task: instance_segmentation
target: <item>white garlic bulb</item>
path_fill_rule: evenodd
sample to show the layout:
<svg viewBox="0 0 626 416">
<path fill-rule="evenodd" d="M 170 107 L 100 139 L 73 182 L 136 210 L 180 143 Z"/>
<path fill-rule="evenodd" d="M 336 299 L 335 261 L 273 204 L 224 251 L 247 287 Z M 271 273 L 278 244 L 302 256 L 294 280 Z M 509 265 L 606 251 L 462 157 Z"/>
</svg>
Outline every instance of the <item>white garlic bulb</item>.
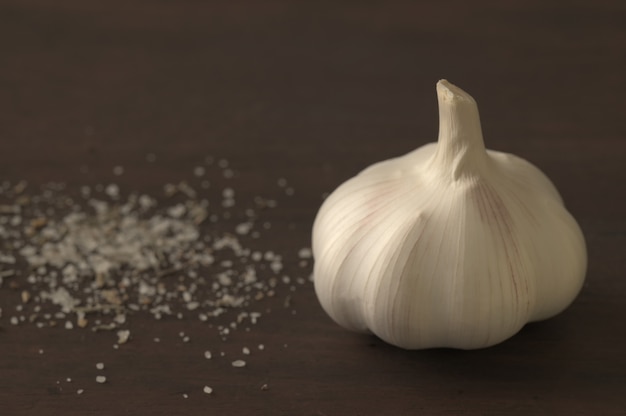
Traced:
<svg viewBox="0 0 626 416">
<path fill-rule="evenodd" d="M 494 345 L 514 335 L 528 322 L 546 319 L 564 310 L 574 299 L 582 287 L 587 265 L 585 242 L 579 226 L 565 208 L 558 192 L 548 178 L 529 162 L 512 155 L 485 149 L 477 107 L 473 97 L 443 79 L 437 85 L 440 121 L 438 142 L 425 145 L 406 155 L 374 164 L 341 185 L 325 200 L 316 218 L 313 229 L 314 281 L 316 293 L 324 310 L 340 325 L 355 331 L 370 331 L 387 342 L 406 349 L 441 347 L 473 349 Z"/>
</svg>

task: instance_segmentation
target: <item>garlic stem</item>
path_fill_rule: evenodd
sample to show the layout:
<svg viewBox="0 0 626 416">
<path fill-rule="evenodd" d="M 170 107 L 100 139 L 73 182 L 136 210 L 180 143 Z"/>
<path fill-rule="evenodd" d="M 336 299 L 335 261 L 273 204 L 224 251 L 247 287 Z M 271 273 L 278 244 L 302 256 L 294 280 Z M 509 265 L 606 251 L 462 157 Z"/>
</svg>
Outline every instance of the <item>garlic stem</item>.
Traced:
<svg viewBox="0 0 626 416">
<path fill-rule="evenodd" d="M 445 80 L 437 82 L 437 91 L 439 110 L 439 132 L 437 149 L 432 160 L 432 165 L 437 166 L 445 173 L 452 176 L 455 180 L 463 176 L 476 174 L 487 164 L 486 150 L 484 145 L 478 109 L 476 103 L 472 97 L 461 89 Z"/>
</svg>

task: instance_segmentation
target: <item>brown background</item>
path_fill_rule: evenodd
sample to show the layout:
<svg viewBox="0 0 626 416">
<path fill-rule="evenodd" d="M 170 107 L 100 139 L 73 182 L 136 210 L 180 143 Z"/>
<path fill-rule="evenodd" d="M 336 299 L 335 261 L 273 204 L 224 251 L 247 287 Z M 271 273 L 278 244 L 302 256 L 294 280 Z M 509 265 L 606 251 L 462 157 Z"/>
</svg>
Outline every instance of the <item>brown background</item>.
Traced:
<svg viewBox="0 0 626 416">
<path fill-rule="evenodd" d="M 273 303 L 274 311 L 249 333 L 241 332 L 223 344 L 195 320 L 157 322 L 144 315 L 132 316 L 132 341 L 119 350 L 112 349 L 112 334 L 8 325 L 6 310 L 18 302 L 19 293 L 0 288 L 0 304 L 5 309 L 0 336 L 0 415 L 220 414 L 351 415 L 397 414 L 448 415 L 626 415 L 626 167 L 626 3 L 620 0 L 548 2 L 538 0 L 409 2 L 337 1 L 307 2 L 269 1 L 5 1 L 0 6 L 0 179 L 27 179 L 33 187 L 48 181 L 67 181 L 69 188 L 116 180 L 123 188 L 155 193 L 165 181 L 181 180 L 207 154 L 229 159 L 240 175 L 240 189 L 251 194 L 274 190 L 276 178 L 285 177 L 297 191 L 273 212 L 274 235 L 266 244 L 283 251 L 309 245 L 310 227 L 323 194 L 374 161 L 407 152 L 437 137 L 435 82 L 444 77 L 466 89 L 479 101 L 487 146 L 521 155 L 542 168 L 554 181 L 586 235 L 589 253 L 588 281 L 574 305 L 555 319 L 527 326 L 515 338 L 490 349 L 468 352 L 445 350 L 407 352 L 338 328 L 320 309 L 310 284 L 294 294 L 295 316 Z M 227 358 L 206 363 L 200 356 L 207 346 L 229 352 L 263 342 L 266 352 L 254 354 L 247 368 L 235 372 Z M 105 361 L 110 383 L 96 385 L 94 362 Z M 117 179 L 110 171 L 114 165 L 124 165 L 126 173 Z M 182 329 L 193 337 L 188 346 L 177 339 Z M 145 154 L 158 154 L 158 164 L 146 165 Z M 205 383 L 216 389 L 212 397 L 201 393 Z M 300 273 L 296 264 L 287 264 L 287 272 Z M 55 381 L 73 377 L 71 387 Z M 155 345 L 154 336 L 170 341 Z"/>
</svg>

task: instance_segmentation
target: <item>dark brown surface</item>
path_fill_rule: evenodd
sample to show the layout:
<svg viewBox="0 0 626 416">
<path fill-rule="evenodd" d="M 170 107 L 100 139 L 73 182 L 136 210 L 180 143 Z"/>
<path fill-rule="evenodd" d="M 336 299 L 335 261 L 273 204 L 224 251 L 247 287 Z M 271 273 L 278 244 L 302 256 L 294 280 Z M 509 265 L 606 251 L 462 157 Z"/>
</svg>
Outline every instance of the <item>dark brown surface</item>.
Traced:
<svg viewBox="0 0 626 416">
<path fill-rule="evenodd" d="M 274 192 L 276 178 L 285 176 L 297 191 L 273 212 L 274 236 L 263 243 L 283 251 L 309 244 L 310 228 L 322 195 L 370 163 L 407 152 L 437 137 L 435 82 L 444 77 L 466 89 L 479 101 L 487 146 L 521 155 L 542 168 L 553 180 L 586 234 L 589 252 L 588 280 L 574 306 L 555 319 L 526 326 L 518 335 L 497 347 L 471 352 L 444 350 L 408 352 L 341 330 L 321 311 L 310 284 L 294 293 L 296 316 L 281 308 L 282 299 L 274 300 L 272 313 L 250 332 L 240 331 L 224 344 L 195 319 L 158 321 L 136 314 L 130 324 L 134 340 L 116 351 L 113 334 L 8 325 L 7 310 L 18 302 L 19 292 L 0 288 L 0 305 L 5 309 L 0 336 L 0 415 L 14 415 L 219 414 L 360 415 L 389 414 L 454 415 L 626 415 L 626 167 L 626 8 L 622 0 L 546 3 L 542 1 L 432 2 L 421 5 L 399 2 L 290 2 L 42 1 L 3 1 L 0 10 L 0 179 L 27 179 L 32 187 L 48 181 L 65 181 L 72 187 L 115 180 L 126 189 L 155 193 L 164 182 L 190 177 L 190 169 L 208 154 L 229 159 L 239 173 L 240 193 Z M 203 360 L 203 349 L 232 352 L 264 342 L 266 351 L 252 355 L 246 368 L 234 372 L 228 359 Z M 110 383 L 96 385 L 94 363 L 105 361 Z M 127 172 L 118 179 L 110 173 L 114 165 L 123 165 Z M 149 151 L 160 157 L 154 166 L 144 162 Z M 180 343 L 178 331 L 192 335 L 192 343 Z M 215 388 L 212 397 L 200 392 L 205 383 Z M 287 273 L 299 273 L 297 265 L 287 264 Z"/>
</svg>

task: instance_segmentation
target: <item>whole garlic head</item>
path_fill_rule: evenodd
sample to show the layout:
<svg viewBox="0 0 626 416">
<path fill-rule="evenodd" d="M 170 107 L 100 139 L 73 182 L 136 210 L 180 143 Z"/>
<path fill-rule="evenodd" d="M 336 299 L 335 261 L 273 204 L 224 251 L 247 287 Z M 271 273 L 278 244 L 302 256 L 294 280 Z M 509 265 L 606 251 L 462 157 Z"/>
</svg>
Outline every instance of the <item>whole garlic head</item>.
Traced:
<svg viewBox="0 0 626 416">
<path fill-rule="evenodd" d="M 548 178 L 530 163 L 513 155 L 485 149 L 477 107 L 473 97 L 443 79 L 437 85 L 440 121 L 438 142 L 425 145 L 403 156 L 374 164 L 341 185 L 325 200 L 316 217 L 313 229 L 314 281 L 316 293 L 323 308 L 336 322 L 348 329 L 373 333 L 387 342 L 406 349 L 441 347 L 472 349 L 494 345 L 514 335 L 528 322 L 546 319 L 563 311 L 576 297 L 583 284 L 587 262 L 585 243 L 580 227 L 565 208 L 558 192 Z"/>
</svg>

